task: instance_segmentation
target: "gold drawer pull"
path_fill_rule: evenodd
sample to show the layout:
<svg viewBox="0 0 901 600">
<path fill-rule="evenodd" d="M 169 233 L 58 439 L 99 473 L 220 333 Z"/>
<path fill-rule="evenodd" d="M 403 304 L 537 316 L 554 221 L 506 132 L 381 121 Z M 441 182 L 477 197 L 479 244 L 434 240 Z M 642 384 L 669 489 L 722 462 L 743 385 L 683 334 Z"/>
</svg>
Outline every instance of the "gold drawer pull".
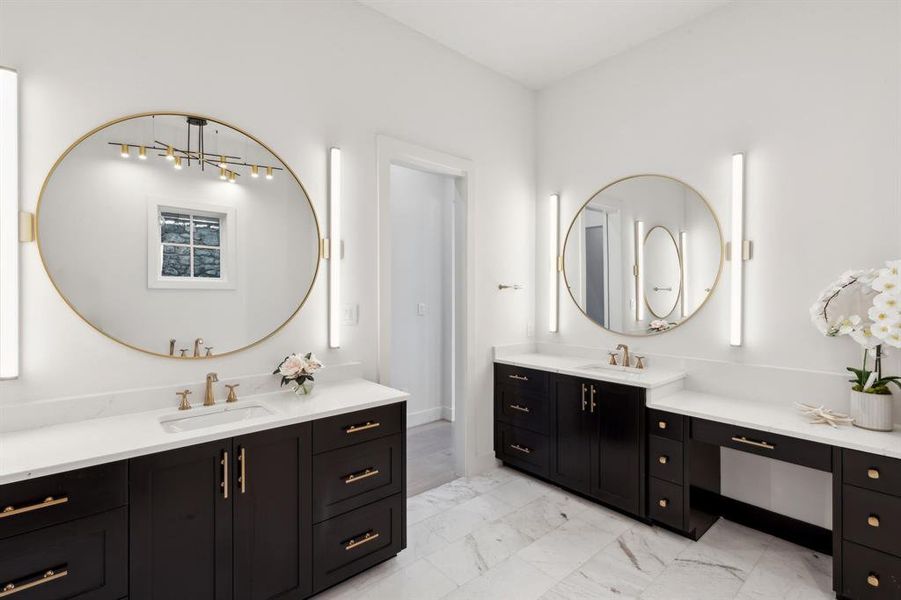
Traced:
<svg viewBox="0 0 901 600">
<path fill-rule="evenodd" d="M 350 539 L 345 547 L 345 550 L 348 551 L 367 543 L 368 543 L 378 538 L 380 534 L 378 533 L 367 532 L 362 538 L 356 539 Z"/>
<path fill-rule="evenodd" d="M 380 422 L 367 421 L 365 424 L 359 425 L 353 425 L 345 428 L 345 433 L 350 434 L 375 428 L 380 427 Z"/>
<path fill-rule="evenodd" d="M 663 430 L 667 429 L 668 425 L 669 424 L 665 421 L 661 420 L 662 421 L 658 421 L 658 428 L 662 430 Z"/>
<path fill-rule="evenodd" d="M 877 528 L 880 526 L 880 520 L 878 516 L 876 515 L 870 515 L 867 520 L 868 525 L 872 527 Z"/>
<path fill-rule="evenodd" d="M 518 411 L 526 413 L 530 413 L 531 412 L 529 408 L 516 404 L 512 404 L 508 406 L 510 407 L 510 408 Z"/>
<path fill-rule="evenodd" d="M 64 565 L 60 570 L 50 569 L 39 576 L 19 584 L 11 583 L 5 584 L 0 590 L 0 598 L 8 597 L 20 592 L 40 586 L 50 582 L 68 576 L 68 570 Z"/>
<path fill-rule="evenodd" d="M 238 458 L 240 465 L 240 472 L 238 480 L 240 484 L 240 490 L 242 494 L 246 493 L 246 468 L 247 462 L 246 449 L 243 447 L 241 447 L 240 452 Z"/>
<path fill-rule="evenodd" d="M 668 504 L 668 499 L 664 498 L 663 498 L 658 501 L 658 505 L 662 508 L 667 508 Z"/>
<path fill-rule="evenodd" d="M 880 477 L 880 473 L 878 469 L 874 468 L 870 468 L 869 470 L 868 468 L 867 474 L 868 478 L 873 479 L 879 479 Z"/>
<path fill-rule="evenodd" d="M 668 457 L 664 455 L 660 455 L 662 456 L 659 456 L 658 461 L 659 463 L 664 465 L 668 463 Z"/>
<path fill-rule="evenodd" d="M 753 446 L 770 450 L 774 450 L 775 446 L 766 442 L 762 441 L 757 441 L 748 439 L 744 436 L 735 436 L 731 437 L 732 441 L 741 443 Z"/>
<path fill-rule="evenodd" d="M 378 469 L 368 468 L 363 471 L 349 475 L 347 475 L 344 479 L 345 484 L 350 484 L 379 474 L 380 472 Z"/>
<path fill-rule="evenodd" d="M 532 450 L 526 447 L 521 446 L 517 444 L 512 444 L 509 446 L 513 449 L 526 454 L 531 454 Z"/>
<path fill-rule="evenodd" d="M 53 496 L 47 496 L 42 502 L 17 508 L 11 505 L 7 506 L 0 511 L 0 519 L 9 517 L 66 503 L 68 502 L 68 496 L 63 496 L 55 499 Z"/>
<path fill-rule="evenodd" d="M 509 378 L 520 381 L 528 381 L 528 377 L 524 376 L 516 375 L 512 374 L 507 376 L 509 377 Z"/>
<path fill-rule="evenodd" d="M 223 499 L 228 499 L 229 478 L 228 451 L 223 451 L 223 454 L 220 463 L 222 467 L 222 480 L 220 484 Z"/>
<path fill-rule="evenodd" d="M 870 586 L 875 588 L 879 587 L 879 579 L 877 575 L 873 573 L 870 573 L 867 578 L 867 584 Z"/>
</svg>

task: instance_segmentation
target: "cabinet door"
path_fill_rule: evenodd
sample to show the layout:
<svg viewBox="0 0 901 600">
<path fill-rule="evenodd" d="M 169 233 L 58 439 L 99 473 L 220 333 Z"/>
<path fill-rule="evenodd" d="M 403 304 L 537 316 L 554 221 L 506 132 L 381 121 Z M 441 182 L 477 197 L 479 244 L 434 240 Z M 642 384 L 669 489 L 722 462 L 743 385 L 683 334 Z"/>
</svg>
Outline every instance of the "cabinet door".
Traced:
<svg viewBox="0 0 901 600">
<path fill-rule="evenodd" d="M 234 582 L 235 598 L 248 600 L 296 599 L 309 595 L 312 591 L 311 570 L 311 497 L 310 492 L 311 466 L 311 435 L 309 423 L 251 434 L 233 439 L 235 476 L 233 480 L 234 516 Z"/>
<path fill-rule="evenodd" d="M 643 402 L 643 390 L 614 384 L 594 382 L 595 420 L 591 447 L 591 495 L 602 501 L 639 516 L 644 516 L 643 491 L 644 487 Z"/>
<path fill-rule="evenodd" d="M 557 377 L 552 392 L 550 421 L 551 457 L 550 479 L 564 486 L 579 492 L 588 493 L 590 480 L 590 460 L 593 416 L 590 401 L 590 384 L 571 377 Z"/>
<path fill-rule="evenodd" d="M 233 476 L 231 465 L 231 441 L 223 440 L 130 460 L 129 470 L 130 496 L 130 600 L 228 600 L 232 599 L 232 499 L 229 479 Z"/>
</svg>

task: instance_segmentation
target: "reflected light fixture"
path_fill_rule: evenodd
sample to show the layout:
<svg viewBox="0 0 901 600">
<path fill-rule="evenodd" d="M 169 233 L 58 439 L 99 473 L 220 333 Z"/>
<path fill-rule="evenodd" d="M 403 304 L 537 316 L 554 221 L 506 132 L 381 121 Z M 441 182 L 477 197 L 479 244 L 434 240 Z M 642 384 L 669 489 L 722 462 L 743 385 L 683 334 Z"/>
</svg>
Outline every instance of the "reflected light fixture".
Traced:
<svg viewBox="0 0 901 600">
<path fill-rule="evenodd" d="M 273 169 L 271 166 L 267 166 L 266 169 L 265 173 L 265 177 L 268 181 L 273 179 Z"/>
<path fill-rule="evenodd" d="M 680 287 L 681 311 L 682 317 L 686 317 L 689 308 L 689 304 L 687 300 L 688 284 L 688 267 L 687 244 L 687 231 L 680 231 L 679 237 L 681 264 L 681 276 Z"/>
<path fill-rule="evenodd" d="M 146 147 L 142 145 L 142 146 L 139 147 L 139 151 L 138 158 L 141 160 L 147 160 Z"/>
<path fill-rule="evenodd" d="M 252 165 L 251 170 L 251 177 L 256 178 L 260 177 L 259 176 L 259 169 L 258 165 Z"/>
<path fill-rule="evenodd" d="M 220 167 L 219 174 L 219 178 L 224 181 L 228 178 L 226 169 Z"/>
<path fill-rule="evenodd" d="M 328 221 L 329 233 L 328 248 L 329 270 L 328 277 L 329 287 L 328 342 L 330 348 L 340 348 L 340 313 L 341 231 L 340 227 L 341 211 L 341 195 L 342 191 L 341 182 L 342 175 L 341 164 L 341 149 L 333 146 L 329 151 L 329 208 Z M 266 177 L 271 179 L 271 172 L 267 169 Z"/>
<path fill-rule="evenodd" d="M 218 165 L 221 168 L 225 169 L 228 165 L 223 155 L 220 155 Z"/>
<path fill-rule="evenodd" d="M 559 324 L 559 313 L 558 309 L 559 285 L 559 194 L 552 194 L 549 198 L 548 207 L 549 211 L 548 216 L 549 229 L 548 234 L 548 242 L 549 246 L 548 253 L 549 267 L 548 328 L 549 332 L 557 333 Z"/>
<path fill-rule="evenodd" d="M 636 321 L 642 321 L 645 317 L 645 308 L 643 295 L 644 283 L 644 231 L 645 225 L 643 221 L 637 220 L 634 223 L 635 249 L 635 263 L 633 267 L 633 274 L 635 278 L 635 315 Z"/>
<path fill-rule="evenodd" d="M 729 257 L 731 262 L 730 269 L 731 273 L 730 282 L 730 346 L 742 346 L 743 320 L 743 264 L 744 256 L 743 223 L 744 201 L 744 153 L 737 153 L 732 155 L 732 172 L 731 237 Z"/>
<path fill-rule="evenodd" d="M 17 71 L 0 66 L 0 379 L 17 378 L 19 371 L 19 201 L 18 176 L 18 90 Z"/>
<path fill-rule="evenodd" d="M 174 163 L 174 167 L 177 171 L 182 169 L 182 161 L 181 157 L 175 157 Z"/>
<path fill-rule="evenodd" d="M 130 153 L 129 148 L 127 144 L 121 144 L 120 149 L 120 155 L 122 158 L 126 158 L 126 159 L 130 157 Z"/>
<path fill-rule="evenodd" d="M 165 156 L 166 160 L 172 161 L 175 159 L 174 150 L 173 146 L 169 145 L 166 150 L 166 154 Z"/>
<path fill-rule="evenodd" d="M 233 171 L 228 171 L 228 182 L 232 184 L 236 183 L 236 173 Z"/>
</svg>

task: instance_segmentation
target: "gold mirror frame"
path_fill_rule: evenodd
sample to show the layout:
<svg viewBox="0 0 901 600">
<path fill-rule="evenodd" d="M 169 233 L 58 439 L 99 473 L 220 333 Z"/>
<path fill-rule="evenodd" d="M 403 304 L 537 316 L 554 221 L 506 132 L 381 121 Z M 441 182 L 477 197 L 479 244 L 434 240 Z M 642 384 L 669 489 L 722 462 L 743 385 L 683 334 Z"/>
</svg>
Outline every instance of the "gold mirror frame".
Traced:
<svg viewBox="0 0 901 600">
<path fill-rule="evenodd" d="M 54 288 L 68 307 L 84 322 L 93 329 L 109 339 L 131 349 L 153 356 L 171 359 L 186 360 L 215 359 L 247 350 L 264 342 L 278 333 L 294 318 L 306 302 L 316 282 L 321 264 L 322 233 L 317 213 L 310 196 L 305 187 L 293 170 L 283 159 L 266 144 L 244 130 L 229 123 L 210 116 L 190 112 L 170 111 L 153 111 L 128 115 L 108 121 L 82 135 L 65 150 L 54 163 L 44 180 L 41 187 L 35 211 L 34 225 L 35 239 L 43 269 Z M 316 229 L 318 259 L 309 287 L 296 308 L 281 325 L 263 337 L 245 346 L 210 356 L 175 356 L 151 351 L 131 344 L 111 335 L 96 326 L 76 309 L 57 284 L 51 275 L 42 250 L 40 231 L 40 217 L 44 193 L 51 178 L 59 165 L 78 145 L 95 134 L 115 124 L 134 119 L 155 116 L 169 116 L 204 119 L 230 128 L 244 135 L 258 144 L 275 157 L 301 188 L 311 211 Z"/>
<path fill-rule="evenodd" d="M 666 226 L 659 225 L 655 225 L 648 230 L 642 242 L 645 246 L 652 231 L 656 229 L 661 229 L 669 236 L 673 243 L 678 261 L 680 270 L 679 277 L 679 290 L 676 296 L 676 301 L 669 313 L 675 310 L 682 293 L 682 269 L 684 268 L 682 254 L 674 235 Z M 643 299 L 648 310 L 652 315 L 658 319 L 663 319 L 666 317 L 657 314 L 652 308 L 645 289 L 642 292 Z"/>
<path fill-rule="evenodd" d="M 605 331 L 615 335 L 640 338 L 654 336 L 669 332 L 683 325 L 703 309 L 716 290 L 722 274 L 725 257 L 725 242 L 721 225 L 718 216 L 706 198 L 692 186 L 680 179 L 671 176 L 654 173 L 640 173 L 619 178 L 600 188 L 587 199 L 576 211 L 566 233 L 561 254 L 561 271 L 563 275 L 566 290 L 573 302 L 586 319 L 596 326 Z M 573 295 L 566 273 L 566 251 L 569 239 L 579 217 L 593 199 L 607 189 L 619 183 L 642 177 L 658 177 L 671 180 L 685 186 L 693 192 L 701 199 L 713 218 L 720 242 L 719 246 L 720 256 L 717 273 L 709 292 L 697 309 L 672 328 L 661 331 L 649 331 L 641 333 L 631 333 L 614 331 L 598 323 L 589 316 Z"/>
</svg>

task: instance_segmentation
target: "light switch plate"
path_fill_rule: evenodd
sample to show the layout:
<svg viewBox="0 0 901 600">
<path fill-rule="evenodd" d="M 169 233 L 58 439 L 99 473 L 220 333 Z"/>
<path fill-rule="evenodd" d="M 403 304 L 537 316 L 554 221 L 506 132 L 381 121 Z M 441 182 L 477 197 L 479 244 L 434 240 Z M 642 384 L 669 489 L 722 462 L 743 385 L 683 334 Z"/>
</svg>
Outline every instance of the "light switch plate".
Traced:
<svg viewBox="0 0 901 600">
<path fill-rule="evenodd" d="M 359 319 L 359 305 L 355 304 L 348 305 L 344 305 L 342 309 L 342 325 L 349 326 L 354 326 L 358 325 Z"/>
<path fill-rule="evenodd" d="M 426 314 L 426 304 L 421 302 L 417 304 L 417 315 L 420 316 L 425 316 Z"/>
</svg>

